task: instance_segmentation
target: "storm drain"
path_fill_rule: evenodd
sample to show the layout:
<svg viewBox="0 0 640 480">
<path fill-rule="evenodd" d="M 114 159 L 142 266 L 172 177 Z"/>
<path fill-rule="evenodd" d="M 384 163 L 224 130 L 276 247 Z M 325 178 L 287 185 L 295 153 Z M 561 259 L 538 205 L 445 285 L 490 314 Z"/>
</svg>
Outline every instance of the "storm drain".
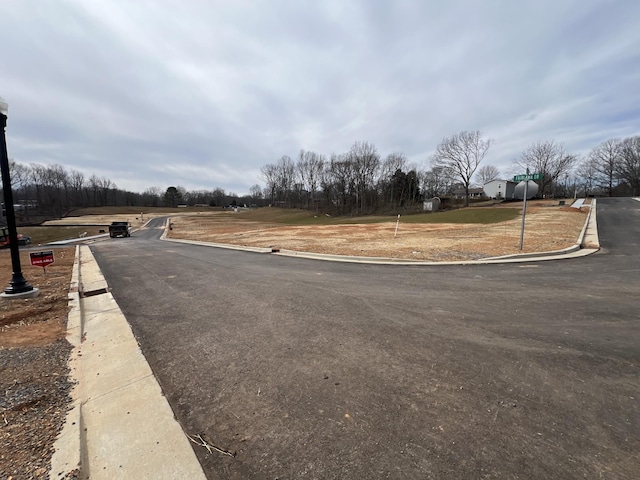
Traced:
<svg viewBox="0 0 640 480">
<path fill-rule="evenodd" d="M 108 292 L 108 288 L 104 287 L 106 288 L 102 288 L 94 290 L 88 291 L 84 291 L 80 292 L 81 299 L 82 298 L 92 297 L 94 296 L 104 294 Z"/>
</svg>

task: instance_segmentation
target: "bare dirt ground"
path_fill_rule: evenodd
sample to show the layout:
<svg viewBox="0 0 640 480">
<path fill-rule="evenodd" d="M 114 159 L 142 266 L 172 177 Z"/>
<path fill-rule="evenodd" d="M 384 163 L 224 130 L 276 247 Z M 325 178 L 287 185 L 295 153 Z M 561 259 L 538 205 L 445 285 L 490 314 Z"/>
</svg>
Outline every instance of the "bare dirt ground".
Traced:
<svg viewBox="0 0 640 480">
<path fill-rule="evenodd" d="M 55 439 L 61 427 L 70 401 L 67 360 L 72 346 L 65 340 L 68 306 L 68 292 L 74 258 L 74 248 L 55 249 L 55 263 L 45 268 L 31 267 L 27 250 L 21 252 L 22 271 L 29 282 L 40 290 L 40 295 L 33 299 L 0 301 L 0 390 L 6 393 L 0 400 L 0 478 L 14 480 L 46 477 Z M 242 221 L 239 212 L 238 222 L 222 214 L 201 214 L 193 216 L 174 216 L 171 237 L 213 242 L 323 253 L 441 261 L 474 259 L 519 253 L 520 219 L 489 225 L 465 224 L 410 224 L 401 222 L 395 237 L 395 223 L 297 227 Z M 523 252 L 556 250 L 574 245 L 585 220 L 587 209 L 551 208 L 549 203 L 537 202 L 528 209 Z M 143 225 L 143 219 L 129 215 L 117 216 L 81 217 L 81 222 L 107 224 L 115 220 L 128 220 L 136 227 Z M 6 288 L 11 278 L 11 260 L 9 250 L 0 251 L 1 288 Z M 78 218 L 60 220 L 60 224 L 79 222 Z"/>
<path fill-rule="evenodd" d="M 54 250 L 55 262 L 44 270 L 40 267 L 31 267 L 27 250 L 21 252 L 22 273 L 29 283 L 40 290 L 39 296 L 33 299 L 11 300 L 0 299 L 0 387 L 0 401 L 0 479 L 22 479 L 45 478 L 48 471 L 55 439 L 62 426 L 70 399 L 67 362 L 71 347 L 65 338 L 68 309 L 68 293 L 75 250 L 71 248 Z M 12 266 L 9 250 L 1 250 L 0 255 L 1 288 L 5 289 L 11 279 Z"/>
<path fill-rule="evenodd" d="M 430 261 L 472 260 L 519 253 L 552 251 L 569 247 L 575 244 L 586 220 L 587 208 L 578 209 L 567 207 L 558 207 L 558 200 L 533 202 L 527 210 L 523 250 L 519 249 L 521 226 L 521 218 L 494 224 L 419 224 L 403 223 L 401 217 L 396 235 L 396 223 L 314 226 L 290 226 L 244 221 L 240 212 L 235 222 L 228 214 L 184 216 L 172 217 L 173 228 L 169 233 L 169 237 L 238 245 L 351 256 L 367 256 Z"/>
</svg>

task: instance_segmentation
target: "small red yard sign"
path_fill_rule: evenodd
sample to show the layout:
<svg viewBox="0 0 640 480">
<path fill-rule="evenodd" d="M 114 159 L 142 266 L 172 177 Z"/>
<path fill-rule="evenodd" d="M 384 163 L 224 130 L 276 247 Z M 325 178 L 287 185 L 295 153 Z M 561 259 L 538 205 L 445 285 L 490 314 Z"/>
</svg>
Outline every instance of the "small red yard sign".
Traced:
<svg viewBox="0 0 640 480">
<path fill-rule="evenodd" d="M 47 265 L 54 263 L 54 255 L 52 250 L 48 251 L 36 252 L 30 252 L 30 258 L 32 266 L 42 266 L 44 270 Z"/>
</svg>

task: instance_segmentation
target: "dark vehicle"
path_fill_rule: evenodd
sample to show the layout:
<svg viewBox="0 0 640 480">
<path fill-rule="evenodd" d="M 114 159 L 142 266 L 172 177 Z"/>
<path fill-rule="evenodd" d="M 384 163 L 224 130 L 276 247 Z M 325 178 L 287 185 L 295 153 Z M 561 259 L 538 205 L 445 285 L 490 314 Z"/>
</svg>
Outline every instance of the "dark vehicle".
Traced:
<svg viewBox="0 0 640 480">
<path fill-rule="evenodd" d="M 131 227 L 130 222 L 125 222 L 117 221 L 112 223 L 109 227 L 109 234 L 111 238 L 120 237 L 118 236 L 125 237 L 130 237 Z"/>
<path fill-rule="evenodd" d="M 10 241 L 8 227 L 0 227 L 0 248 L 8 248 L 10 244 Z M 31 237 L 17 233 L 18 245 L 29 245 L 31 242 Z"/>
</svg>

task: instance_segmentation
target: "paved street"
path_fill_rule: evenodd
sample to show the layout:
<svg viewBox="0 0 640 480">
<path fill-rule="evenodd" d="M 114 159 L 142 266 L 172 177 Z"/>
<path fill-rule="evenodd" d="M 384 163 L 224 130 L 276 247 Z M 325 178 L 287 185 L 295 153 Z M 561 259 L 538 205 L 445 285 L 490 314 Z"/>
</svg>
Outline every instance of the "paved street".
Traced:
<svg viewBox="0 0 640 480">
<path fill-rule="evenodd" d="M 159 241 L 160 225 L 136 232 L 131 238 L 96 242 L 91 249 L 128 321 L 186 433 L 205 433 L 212 443 L 236 456 L 212 455 L 198 446 L 196 452 L 209 478 L 435 478 L 635 478 L 640 468 L 640 331 L 638 304 L 640 285 L 640 201 L 617 199 L 598 199 L 598 221 L 602 251 L 588 257 L 548 262 L 496 265 L 446 266 L 384 266 L 336 263 Z"/>
</svg>

